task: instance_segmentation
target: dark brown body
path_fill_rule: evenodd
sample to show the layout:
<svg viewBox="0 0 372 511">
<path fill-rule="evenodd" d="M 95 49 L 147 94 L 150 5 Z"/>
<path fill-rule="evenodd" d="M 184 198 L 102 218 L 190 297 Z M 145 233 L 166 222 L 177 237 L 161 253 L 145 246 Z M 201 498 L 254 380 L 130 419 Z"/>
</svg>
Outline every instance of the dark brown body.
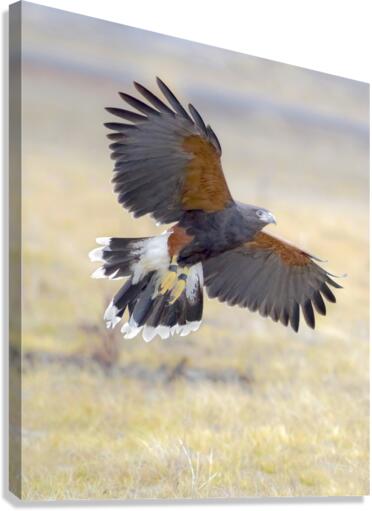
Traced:
<svg viewBox="0 0 372 511">
<path fill-rule="evenodd" d="M 189 211 L 185 212 L 178 224 L 172 228 L 173 232 L 169 239 L 169 244 L 172 255 L 178 255 L 177 261 L 182 266 L 189 266 L 215 256 L 240 245 L 245 242 L 252 240 L 257 233 L 262 227 L 259 223 L 254 220 L 250 222 L 247 221 L 247 212 L 244 206 L 238 203 L 233 203 L 230 207 L 220 211 L 207 213 L 207 212 L 200 210 Z"/>
</svg>

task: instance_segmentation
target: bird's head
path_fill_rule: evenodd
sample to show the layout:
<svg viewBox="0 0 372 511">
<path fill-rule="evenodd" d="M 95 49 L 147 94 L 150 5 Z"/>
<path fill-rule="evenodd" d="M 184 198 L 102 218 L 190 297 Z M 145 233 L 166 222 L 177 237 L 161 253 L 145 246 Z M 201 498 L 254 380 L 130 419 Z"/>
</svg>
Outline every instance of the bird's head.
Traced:
<svg viewBox="0 0 372 511">
<path fill-rule="evenodd" d="M 259 230 L 269 224 L 275 224 L 277 223 L 274 215 L 268 210 L 264 208 L 250 205 L 242 204 L 240 202 L 238 206 L 243 215 L 245 220 L 254 228 Z"/>
<path fill-rule="evenodd" d="M 263 208 L 256 208 L 256 209 L 255 213 L 259 221 L 265 225 L 270 224 L 275 224 L 276 226 L 276 219 L 274 215 L 268 210 Z"/>
</svg>

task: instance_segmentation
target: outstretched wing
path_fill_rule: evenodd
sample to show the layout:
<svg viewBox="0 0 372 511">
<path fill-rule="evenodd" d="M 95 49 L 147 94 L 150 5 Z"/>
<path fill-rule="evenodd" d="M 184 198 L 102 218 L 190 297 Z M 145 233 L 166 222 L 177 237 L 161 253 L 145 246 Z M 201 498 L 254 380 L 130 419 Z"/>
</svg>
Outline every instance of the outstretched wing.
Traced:
<svg viewBox="0 0 372 511">
<path fill-rule="evenodd" d="M 135 87 L 147 101 L 146 103 L 124 93 L 119 93 L 122 99 L 138 112 L 117 108 L 106 108 L 109 112 L 129 122 L 109 122 L 104 125 L 114 132 L 107 135 L 113 142 L 110 146 L 115 164 L 113 182 L 120 203 L 137 217 L 150 213 L 158 222 L 167 223 L 178 221 L 185 210 L 199 209 L 210 212 L 224 209 L 233 201 L 227 186 L 221 165 L 221 148 L 218 140 L 211 127 L 206 125 L 197 110 L 190 104 L 188 113 L 165 84 L 157 78 L 158 85 L 169 104 L 168 106 L 142 85 L 135 83 Z"/>
<path fill-rule="evenodd" d="M 254 240 L 203 262 L 203 269 L 208 295 L 212 298 L 216 297 L 221 301 L 226 302 L 230 305 L 237 305 L 248 308 L 252 311 L 259 311 L 262 316 L 269 316 L 275 321 L 280 320 L 286 327 L 289 323 L 294 330 L 298 332 L 300 317 L 300 307 L 306 322 L 311 328 L 315 327 L 314 309 L 321 315 L 326 315 L 326 309 L 323 297 L 332 303 L 337 300 L 328 285 L 338 288 L 342 287 L 332 280 L 329 273 L 314 262 L 315 257 L 287 243 L 264 232 L 260 232 L 255 236 Z"/>
</svg>

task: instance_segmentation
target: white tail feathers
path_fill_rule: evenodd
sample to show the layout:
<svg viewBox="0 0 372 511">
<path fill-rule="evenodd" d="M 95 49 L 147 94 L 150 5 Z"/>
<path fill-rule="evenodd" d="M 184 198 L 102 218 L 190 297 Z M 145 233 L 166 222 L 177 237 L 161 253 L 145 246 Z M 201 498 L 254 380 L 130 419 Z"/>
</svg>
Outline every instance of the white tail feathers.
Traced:
<svg viewBox="0 0 372 511">
<path fill-rule="evenodd" d="M 171 232 L 166 232 L 161 235 L 152 238 L 132 239 L 101 237 L 96 240 L 101 246 L 94 249 L 89 253 L 89 260 L 103 262 L 102 266 L 93 272 L 92 278 L 99 278 L 118 279 L 130 276 L 110 303 L 104 314 L 104 318 L 107 328 L 114 328 L 121 320 L 128 307 L 130 312 L 128 321 L 122 326 L 121 331 L 126 339 L 132 339 L 141 332 L 144 340 L 148 343 L 157 336 L 164 339 L 177 335 L 184 336 L 197 330 L 201 323 L 203 299 L 203 274 L 201 262 L 192 266 L 180 276 L 186 280 L 184 288 L 176 298 L 172 301 L 171 292 L 159 292 L 163 280 L 169 270 L 170 260 L 168 249 L 168 238 Z"/>
<path fill-rule="evenodd" d="M 158 236 L 146 239 L 137 243 L 133 244 L 133 255 L 136 256 L 136 261 L 132 264 L 131 268 L 133 275 L 133 283 L 136 283 L 148 273 L 154 271 L 163 272 L 167 270 L 170 260 L 168 250 L 168 239 L 170 235 L 170 231 Z"/>
<path fill-rule="evenodd" d="M 121 331 L 126 339 L 132 339 L 142 331 L 142 336 L 145 342 L 151 342 L 157 335 L 164 340 L 177 335 L 186 336 L 190 333 L 198 330 L 201 324 L 201 320 L 197 321 L 187 322 L 182 325 L 176 324 L 172 326 L 159 325 L 155 327 L 147 325 L 140 326 L 133 322 L 127 322 L 122 326 Z"/>
<path fill-rule="evenodd" d="M 106 323 L 106 327 L 108 328 L 112 328 L 112 329 L 120 322 L 121 318 L 120 314 L 119 316 L 120 310 L 113 303 L 113 301 L 111 301 L 104 314 L 104 319 Z"/>
</svg>

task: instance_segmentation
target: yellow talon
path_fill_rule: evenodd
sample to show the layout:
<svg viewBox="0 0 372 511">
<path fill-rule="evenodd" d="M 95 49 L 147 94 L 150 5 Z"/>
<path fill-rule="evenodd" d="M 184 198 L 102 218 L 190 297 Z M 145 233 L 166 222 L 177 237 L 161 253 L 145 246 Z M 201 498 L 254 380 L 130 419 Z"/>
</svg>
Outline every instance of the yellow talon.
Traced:
<svg viewBox="0 0 372 511">
<path fill-rule="evenodd" d="M 173 288 L 170 299 L 170 304 L 172 304 L 181 296 L 185 289 L 189 271 L 188 268 L 184 268 L 181 274 L 179 274 L 177 282 Z"/>
<path fill-rule="evenodd" d="M 164 295 L 167 291 L 172 290 L 177 279 L 177 264 L 176 259 L 177 258 L 173 257 L 169 266 L 168 271 L 165 275 L 159 287 L 159 293 Z"/>
<path fill-rule="evenodd" d="M 177 282 L 172 291 L 171 296 L 169 303 L 172 304 L 181 296 L 185 288 L 186 284 L 186 280 L 182 278 L 181 280 L 180 277 L 177 281 Z"/>
<path fill-rule="evenodd" d="M 163 280 L 161 283 L 160 288 L 159 290 L 160 294 L 165 294 L 167 291 L 172 289 L 177 279 L 177 272 L 174 270 L 170 270 L 172 271 L 168 271 Z"/>
</svg>

